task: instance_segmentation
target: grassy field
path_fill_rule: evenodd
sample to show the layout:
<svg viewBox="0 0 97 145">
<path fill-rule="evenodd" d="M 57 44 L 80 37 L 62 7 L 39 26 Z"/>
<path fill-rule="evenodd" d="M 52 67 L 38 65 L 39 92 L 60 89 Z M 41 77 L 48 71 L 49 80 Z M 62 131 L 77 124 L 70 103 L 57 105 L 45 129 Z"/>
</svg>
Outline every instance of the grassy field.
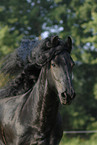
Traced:
<svg viewBox="0 0 97 145">
<path fill-rule="evenodd" d="M 90 138 L 89 139 L 85 139 L 80 137 L 72 137 L 70 138 L 69 136 L 69 138 L 64 135 L 61 141 L 60 145 L 97 145 L 97 134 L 94 135 Z"/>
</svg>

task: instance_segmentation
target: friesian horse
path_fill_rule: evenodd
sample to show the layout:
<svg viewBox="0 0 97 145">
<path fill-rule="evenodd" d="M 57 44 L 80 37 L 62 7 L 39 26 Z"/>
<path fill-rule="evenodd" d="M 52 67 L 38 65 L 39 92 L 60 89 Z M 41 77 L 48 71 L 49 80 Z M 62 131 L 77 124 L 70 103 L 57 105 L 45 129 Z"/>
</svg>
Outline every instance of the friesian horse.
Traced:
<svg viewBox="0 0 97 145">
<path fill-rule="evenodd" d="M 74 62 L 70 55 L 72 48 L 72 41 L 69 36 L 65 42 L 57 36 L 52 36 L 40 41 L 23 40 L 20 47 L 11 54 L 6 57 L 1 68 L 1 73 L 5 74 L 9 74 L 10 76 L 14 76 L 8 84 L 0 90 L 0 145 L 58 145 L 62 137 L 63 130 L 62 129 L 62 123 L 59 111 L 58 112 L 59 107 L 59 103 L 64 104 L 70 104 L 72 100 L 75 96 L 75 93 L 72 84 L 72 69 L 74 65 Z"/>
</svg>

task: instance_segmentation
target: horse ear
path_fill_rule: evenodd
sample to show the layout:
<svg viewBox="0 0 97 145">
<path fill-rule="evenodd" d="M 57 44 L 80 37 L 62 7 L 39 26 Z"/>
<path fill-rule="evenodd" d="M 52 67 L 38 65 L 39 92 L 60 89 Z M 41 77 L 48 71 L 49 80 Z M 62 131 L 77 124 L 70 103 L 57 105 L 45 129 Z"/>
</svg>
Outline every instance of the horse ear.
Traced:
<svg viewBox="0 0 97 145">
<path fill-rule="evenodd" d="M 46 43 L 47 48 L 54 47 L 56 47 L 58 45 L 59 41 L 59 37 L 57 35 L 55 36 L 51 36 L 48 42 L 48 39 Z"/>
<path fill-rule="evenodd" d="M 65 44 L 67 47 L 69 54 L 71 52 L 72 48 L 72 40 L 70 36 L 69 35 L 65 43 Z"/>
<path fill-rule="evenodd" d="M 57 46 L 59 42 L 59 38 L 56 34 L 56 36 L 52 36 L 51 38 L 51 42 L 52 46 Z"/>
</svg>

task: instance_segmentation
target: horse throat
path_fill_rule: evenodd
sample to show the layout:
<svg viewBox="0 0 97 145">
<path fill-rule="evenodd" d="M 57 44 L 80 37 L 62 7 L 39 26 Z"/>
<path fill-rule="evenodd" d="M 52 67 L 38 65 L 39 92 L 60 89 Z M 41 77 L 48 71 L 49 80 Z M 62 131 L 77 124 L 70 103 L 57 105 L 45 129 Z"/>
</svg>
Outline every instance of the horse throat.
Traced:
<svg viewBox="0 0 97 145">
<path fill-rule="evenodd" d="M 40 75 L 39 79 L 37 83 L 38 83 L 37 91 L 41 93 L 38 93 L 39 97 L 38 97 L 39 99 L 37 111 L 39 112 L 39 125 L 38 123 L 40 131 L 40 132 L 45 133 L 45 134 L 50 131 L 51 131 L 56 121 L 58 111 L 59 103 L 58 97 L 55 93 L 50 87 L 47 79 L 47 71 L 44 71 L 47 69 L 43 69 Z"/>
</svg>

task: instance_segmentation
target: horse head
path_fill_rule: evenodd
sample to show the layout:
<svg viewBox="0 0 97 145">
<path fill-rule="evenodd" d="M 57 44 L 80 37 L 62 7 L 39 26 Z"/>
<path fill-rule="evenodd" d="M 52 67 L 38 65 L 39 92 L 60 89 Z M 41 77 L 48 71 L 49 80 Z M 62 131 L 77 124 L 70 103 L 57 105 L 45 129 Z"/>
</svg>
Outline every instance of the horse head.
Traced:
<svg viewBox="0 0 97 145">
<path fill-rule="evenodd" d="M 59 97 L 61 104 L 70 104 L 72 100 L 75 96 L 75 92 L 72 85 L 72 69 L 74 65 L 74 62 L 70 55 L 70 54 L 72 47 L 72 41 L 70 37 L 68 37 L 67 41 L 65 43 L 59 42 L 59 46 L 58 46 L 58 42 L 59 40 L 56 41 L 57 47 L 61 47 L 62 51 L 63 52 L 61 52 L 53 57 L 54 58 L 50 61 L 49 70 L 49 78 L 48 76 L 49 83 L 54 90 L 55 90 Z"/>
</svg>

